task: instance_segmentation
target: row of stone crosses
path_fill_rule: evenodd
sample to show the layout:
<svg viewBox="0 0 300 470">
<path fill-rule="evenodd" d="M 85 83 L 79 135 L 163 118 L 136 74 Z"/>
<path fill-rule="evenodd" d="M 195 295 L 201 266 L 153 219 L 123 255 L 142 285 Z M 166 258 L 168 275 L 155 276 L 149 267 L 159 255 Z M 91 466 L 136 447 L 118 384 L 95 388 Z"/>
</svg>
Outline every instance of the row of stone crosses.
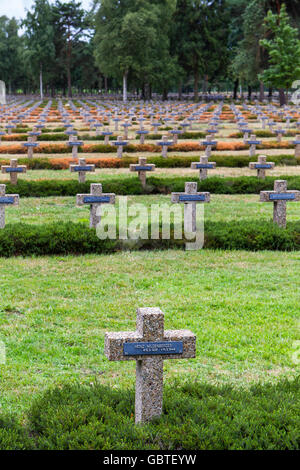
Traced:
<svg viewBox="0 0 300 470">
<path fill-rule="evenodd" d="M 103 123 L 90 114 L 89 108 L 85 103 L 81 102 L 82 106 L 80 113 L 84 121 L 89 125 L 91 130 L 96 129 L 96 135 L 100 135 L 104 136 L 104 143 L 117 147 L 117 156 L 122 159 L 123 149 L 128 143 L 128 130 L 136 113 L 127 109 L 127 120 L 120 125 L 124 127 L 124 137 L 118 136 L 116 141 L 109 141 L 109 137 L 115 134 L 108 129 L 105 131 L 100 132 Z M 177 127 L 169 131 L 172 138 L 171 142 L 165 134 L 161 141 L 157 141 L 157 145 L 162 148 L 162 156 L 166 158 L 169 147 L 176 144 L 179 136 L 187 126 L 191 131 L 193 122 L 198 120 L 201 116 L 212 105 L 210 103 L 203 107 L 194 109 L 191 115 L 182 122 L 178 121 L 173 121 L 168 115 L 175 117 L 176 113 L 167 113 L 167 116 L 162 115 L 161 120 L 167 124 L 174 123 Z M 250 157 L 254 156 L 256 152 L 256 146 L 261 144 L 261 141 L 257 140 L 256 136 L 249 127 L 242 114 L 234 105 L 231 105 L 231 109 L 238 124 L 238 129 L 243 133 L 244 139 L 244 143 L 250 145 Z M 59 110 L 63 124 L 69 137 L 68 145 L 72 148 L 72 153 L 74 160 L 78 155 L 78 149 L 85 144 L 83 141 L 79 141 L 74 126 L 70 121 L 70 117 L 68 113 L 64 108 L 62 103 L 59 102 L 58 110 Z M 28 150 L 28 158 L 32 158 L 34 149 L 38 146 L 37 137 L 41 135 L 41 131 L 45 126 L 46 119 L 50 110 L 51 102 L 49 102 L 40 116 L 39 120 L 34 126 L 33 131 L 28 132 L 28 141 L 23 144 Z M 214 111 L 210 120 L 207 132 L 206 140 L 201 142 L 201 145 L 205 147 L 206 156 L 210 157 L 212 148 L 217 145 L 217 141 L 212 140 L 212 135 L 218 133 L 218 129 L 223 103 L 221 103 Z M 267 122 L 271 130 L 276 125 L 259 107 L 251 109 L 244 105 L 246 111 L 255 112 L 261 121 L 263 130 Z M 146 119 L 143 114 L 137 119 L 141 128 L 136 132 L 140 137 L 140 143 L 144 144 L 145 138 L 149 131 L 144 128 L 144 123 Z M 290 129 L 290 121 L 293 116 L 277 109 L 271 106 L 266 110 L 271 113 L 276 113 L 278 117 L 285 118 L 287 122 L 287 129 Z M 9 134 L 19 121 L 24 118 L 26 113 L 23 113 L 16 119 L 9 121 L 13 124 L 6 125 Z M 107 119 L 109 125 L 112 113 L 98 107 L 98 113 L 101 113 L 101 119 Z M 300 135 L 297 135 L 295 140 L 291 142 L 295 147 L 295 156 L 300 156 Z M 161 122 L 153 122 L 154 113 L 149 112 L 150 120 L 150 124 L 156 133 Z M 280 127 L 273 132 L 277 135 L 279 143 L 286 131 Z M 121 118 L 115 115 L 113 119 L 115 126 L 115 132 L 118 132 Z M 71 101 L 69 105 L 73 111 L 76 107 Z M 300 121 L 296 121 L 297 130 L 300 130 Z M 297 114 L 298 110 L 290 110 L 291 114 Z M 5 133 L 0 131 L 0 140 Z M 115 113 L 121 113 L 116 108 Z M 31 109 L 35 109 L 36 105 Z"/>
<path fill-rule="evenodd" d="M 274 191 L 260 191 L 260 202 L 273 202 L 273 221 L 280 227 L 286 227 L 286 206 L 287 202 L 296 202 L 300 201 L 300 191 L 294 190 L 287 190 L 287 181 L 283 180 L 276 180 L 274 183 Z M 185 182 L 185 192 L 172 192 L 171 197 L 172 203 L 184 203 L 185 207 L 184 216 L 184 227 L 190 227 L 190 232 L 196 232 L 197 221 L 196 220 L 196 204 L 201 203 L 210 203 L 210 192 L 197 192 L 197 182 Z M 77 194 L 76 202 L 78 206 L 90 205 L 90 227 L 95 229 L 101 220 L 101 208 L 102 204 L 115 204 L 115 199 L 116 195 L 113 193 L 103 193 L 102 188 L 102 184 L 96 183 L 90 185 L 90 194 Z M 19 194 L 6 194 L 6 184 L 0 184 L 0 228 L 5 228 L 5 206 L 19 205 Z"/>
</svg>

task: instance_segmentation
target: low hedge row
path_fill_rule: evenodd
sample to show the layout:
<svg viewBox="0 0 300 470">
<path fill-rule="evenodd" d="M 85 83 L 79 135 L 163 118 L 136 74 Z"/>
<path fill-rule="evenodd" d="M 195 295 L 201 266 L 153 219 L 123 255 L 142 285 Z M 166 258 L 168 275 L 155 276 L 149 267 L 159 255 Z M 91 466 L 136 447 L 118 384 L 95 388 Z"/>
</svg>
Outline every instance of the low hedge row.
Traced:
<svg viewBox="0 0 300 470">
<path fill-rule="evenodd" d="M 171 226 L 171 240 L 150 240 L 151 226 L 148 227 L 149 239 L 129 240 L 99 240 L 94 229 L 89 229 L 86 223 L 59 222 L 45 225 L 9 224 L 0 231 L 0 256 L 4 257 L 19 256 L 65 255 L 70 254 L 80 255 L 89 253 L 102 254 L 112 253 L 124 250 L 147 250 L 181 248 L 185 248 L 185 240 L 174 239 L 174 231 Z M 271 222 L 252 220 L 240 221 L 242 222 L 233 221 L 229 223 L 208 221 L 205 224 L 205 239 L 204 248 L 234 250 L 249 250 L 253 251 L 266 250 L 272 250 L 291 251 L 300 249 L 300 223 L 289 223 L 287 229 L 281 229 Z"/>
<path fill-rule="evenodd" d="M 67 385 L 47 390 L 35 399 L 25 416 L 22 424 L 16 419 L 0 416 L 0 449 L 5 450 L 27 450 L 31 449 L 50 450 L 213 450 L 299 450 L 300 444 L 299 406 L 300 382 L 298 378 L 290 381 L 282 381 L 275 385 L 267 384 L 254 385 L 247 389 L 202 384 L 196 381 L 181 383 L 176 381 L 164 387 L 164 400 L 162 417 L 142 426 L 134 426 L 134 390 L 115 390 L 99 384 L 87 386 L 79 384 Z"/>
<path fill-rule="evenodd" d="M 44 142 L 40 142 L 36 151 L 39 153 L 50 154 L 63 154 L 70 153 L 70 147 L 65 142 L 61 143 L 54 142 L 48 143 Z M 85 143 L 84 147 L 79 147 L 78 152 L 81 153 L 117 153 L 117 149 L 116 146 L 96 143 Z M 149 143 L 141 144 L 137 143 L 133 144 L 131 143 L 123 147 L 125 153 L 138 153 L 142 152 L 157 153 L 161 153 L 161 148 L 154 143 Z M 199 142 L 180 142 L 169 147 L 168 152 L 197 152 L 204 151 L 205 147 Z M 249 149 L 249 145 L 242 142 L 218 142 L 215 151 L 240 151 Z M 294 149 L 295 145 L 286 141 L 280 143 L 272 141 L 267 141 L 256 147 L 260 150 L 273 149 L 280 149 L 284 150 L 289 149 Z M 0 154 L 26 154 L 28 149 L 21 144 L 15 144 L 3 145 L 0 146 Z"/>
<path fill-rule="evenodd" d="M 18 159 L 19 164 L 26 164 L 28 169 L 55 169 L 57 170 L 69 168 L 70 163 L 75 163 L 71 157 L 42 157 L 29 159 L 22 157 Z M 161 156 L 147 156 L 147 162 L 155 164 L 157 168 L 189 168 L 194 161 L 200 161 L 198 156 L 185 156 L 170 156 L 166 159 Z M 241 155 L 225 154 L 221 155 L 213 154 L 209 160 L 216 162 L 217 166 L 222 167 L 236 168 L 248 167 L 250 162 L 257 161 L 257 158 L 251 157 L 247 155 Z M 138 163 L 138 157 L 124 155 L 122 159 L 116 158 L 100 158 L 86 157 L 87 163 L 93 163 L 98 168 L 128 168 L 131 163 Z M 282 154 L 269 157 L 276 165 L 300 165 L 300 158 L 297 158 L 293 155 Z M 1 158 L 0 164 L 5 165 L 9 164 L 9 159 L 5 158 Z"/>
<path fill-rule="evenodd" d="M 102 183 L 104 192 L 113 193 L 120 195 L 164 194 L 169 194 L 174 191 L 184 191 L 185 182 L 193 180 L 198 181 L 197 173 L 194 177 L 148 177 L 146 189 L 143 188 L 138 178 L 130 175 L 126 178 L 116 178 L 109 180 L 101 181 L 101 178 L 79 183 L 76 179 L 62 180 L 37 180 L 35 181 L 19 179 L 18 185 L 11 185 L 9 181 L 3 182 L 7 184 L 6 193 L 11 194 L 17 193 L 22 197 L 74 196 L 79 193 L 89 193 L 91 183 Z M 198 191 L 208 191 L 213 194 L 257 194 L 263 190 L 272 190 L 277 177 L 268 177 L 264 180 L 259 179 L 254 177 L 210 177 L 203 181 L 198 183 Z M 300 176 L 282 176 L 280 178 L 288 181 L 288 188 L 294 190 L 300 190 Z"/>
</svg>

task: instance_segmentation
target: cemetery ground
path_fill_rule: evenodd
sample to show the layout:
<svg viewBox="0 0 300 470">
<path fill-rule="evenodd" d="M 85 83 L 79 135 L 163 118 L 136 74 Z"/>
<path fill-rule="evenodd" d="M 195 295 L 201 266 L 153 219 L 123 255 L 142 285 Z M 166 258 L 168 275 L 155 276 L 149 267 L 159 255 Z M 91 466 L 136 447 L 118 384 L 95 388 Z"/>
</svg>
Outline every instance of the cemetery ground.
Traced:
<svg viewBox="0 0 300 470">
<path fill-rule="evenodd" d="M 2 448 L 55 448 L 148 449 L 255 448 L 297 448 L 299 434 L 297 369 L 293 361 L 299 335 L 299 290 L 295 288 L 299 278 L 299 253 L 223 251 L 204 250 L 188 252 L 174 250 L 166 252 L 118 253 L 113 256 L 55 257 L 1 259 L 1 281 L 3 292 L 0 305 L 1 330 L 5 338 L 9 367 L 1 365 L 1 403 L 0 436 Z M 134 427 L 134 399 L 135 363 L 108 362 L 103 353 L 105 331 L 134 330 L 136 309 L 140 305 L 158 305 L 166 316 L 166 328 L 188 328 L 197 335 L 197 359 L 165 362 L 164 412 L 161 419 L 140 428 Z M 55 387 L 55 392 L 46 391 Z"/>
<path fill-rule="evenodd" d="M 287 179 L 288 190 L 300 190 L 300 144 L 290 142 L 300 133 L 299 110 L 292 107 L 281 111 L 277 105 L 215 103 L 121 104 L 114 101 L 66 100 L 37 102 L 18 97 L 1 110 L 0 165 L 9 165 L 12 158 L 18 158 L 18 165 L 27 165 L 27 173 L 17 173 L 18 185 L 9 185 L 10 174 L 0 174 L 0 184 L 6 184 L 6 195 L 20 194 L 19 205 L 5 207 L 5 228 L 0 230 L 1 278 L 0 317 L 1 340 L 5 344 L 6 364 L 0 347 L 0 449 L 300 449 L 299 404 L 299 307 L 300 241 L 299 202 L 287 201 L 287 229 L 279 228 L 272 221 L 273 204 L 260 203 L 260 191 L 272 190 L 276 179 Z M 103 192 L 116 193 L 116 210 L 122 195 L 128 195 L 128 206 L 138 203 L 149 209 L 154 204 L 171 205 L 171 192 L 183 191 L 186 181 L 197 182 L 200 191 L 209 191 L 211 202 L 204 205 L 205 235 L 204 250 L 184 251 L 184 242 L 177 244 L 162 240 L 147 244 L 105 245 L 89 227 L 89 205 L 76 207 L 76 194 L 90 193 L 90 182 L 103 184 Z M 164 361 L 164 399 L 162 416 L 147 424 L 135 425 L 135 362 L 109 362 L 103 353 L 105 332 L 134 331 L 138 307 L 159 307 L 164 314 L 166 329 L 190 329 L 198 338 L 196 359 Z M 209 170 L 208 178 L 200 183 L 199 171 L 190 169 L 191 162 L 197 161 L 209 148 L 201 143 L 211 131 L 219 144 L 212 151 L 209 162 L 216 162 L 216 169 Z M 69 164 L 82 164 L 72 156 L 71 139 L 85 142 L 78 154 L 88 164 L 96 164 L 96 172 L 86 173 L 86 183 L 78 184 L 78 173 L 70 173 Z M 147 157 L 147 164 L 155 163 L 155 172 L 147 175 L 147 187 L 142 189 L 137 173 L 129 172 L 129 163 L 137 163 L 139 157 Z M 125 140 L 124 130 L 129 122 L 128 140 L 130 145 L 118 159 L 116 146 L 105 146 L 100 131 L 110 130 L 112 143 L 119 137 Z M 263 154 L 276 164 L 263 181 L 248 166 Z M 254 153 L 243 137 L 247 127 L 263 142 Z M 179 128 L 178 146 L 171 147 L 164 159 L 158 139 L 172 140 Z M 32 131 L 41 130 L 32 159 L 27 158 L 26 140 L 32 145 Z M 140 146 L 137 132 L 144 126 L 148 131 L 144 147 Z M 286 131 L 280 144 L 275 133 L 283 127 Z"/>
</svg>

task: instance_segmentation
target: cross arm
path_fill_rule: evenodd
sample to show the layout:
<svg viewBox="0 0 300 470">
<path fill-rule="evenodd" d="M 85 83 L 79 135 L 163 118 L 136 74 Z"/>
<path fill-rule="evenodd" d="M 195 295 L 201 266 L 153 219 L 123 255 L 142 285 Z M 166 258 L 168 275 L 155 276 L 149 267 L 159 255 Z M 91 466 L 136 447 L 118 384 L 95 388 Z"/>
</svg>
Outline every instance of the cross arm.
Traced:
<svg viewBox="0 0 300 470">
<path fill-rule="evenodd" d="M 26 165 L 20 165 L 16 167 L 12 167 L 8 165 L 5 165 L 1 166 L 1 172 L 4 173 L 14 173 L 12 172 L 21 173 L 26 173 L 27 168 Z"/>
<path fill-rule="evenodd" d="M 275 163 L 273 162 L 267 162 L 263 163 L 255 162 L 250 162 L 249 164 L 249 168 L 252 169 L 273 169 L 275 167 Z"/>
<path fill-rule="evenodd" d="M 200 202 L 205 203 L 210 202 L 210 193 L 208 192 L 204 192 L 192 194 L 182 193 L 177 193 L 175 192 L 171 194 L 171 201 L 172 203 L 193 202 Z"/>
<path fill-rule="evenodd" d="M 178 356 L 174 355 L 168 358 L 180 359 L 181 358 L 194 358 L 196 355 L 196 337 L 191 331 L 187 330 L 166 330 L 164 333 L 164 341 L 181 341 L 183 344 L 183 353 Z"/>
<path fill-rule="evenodd" d="M 104 353 L 108 360 L 112 361 L 135 360 L 138 358 L 135 356 L 125 356 L 123 353 L 123 349 L 124 343 L 142 342 L 142 336 L 135 332 L 121 332 L 113 333 L 115 332 L 109 333 L 109 332 L 105 334 L 105 338 Z"/>
<path fill-rule="evenodd" d="M 93 164 L 87 164 L 83 165 L 77 164 L 71 164 L 70 166 L 70 170 L 71 172 L 86 171 L 94 172 L 95 170 L 95 165 Z"/>
<path fill-rule="evenodd" d="M 271 191 L 261 191 L 260 194 L 260 202 L 272 202 L 280 200 L 285 200 L 291 202 L 299 202 L 300 200 L 300 191 L 295 190 L 295 191 L 290 190 L 288 191 L 281 192 Z"/>
<path fill-rule="evenodd" d="M 86 194 L 77 194 L 76 198 L 76 202 L 77 206 L 81 206 L 87 204 L 91 205 L 92 204 L 115 204 L 115 194 L 113 193 L 104 193 L 100 195 Z"/>
</svg>

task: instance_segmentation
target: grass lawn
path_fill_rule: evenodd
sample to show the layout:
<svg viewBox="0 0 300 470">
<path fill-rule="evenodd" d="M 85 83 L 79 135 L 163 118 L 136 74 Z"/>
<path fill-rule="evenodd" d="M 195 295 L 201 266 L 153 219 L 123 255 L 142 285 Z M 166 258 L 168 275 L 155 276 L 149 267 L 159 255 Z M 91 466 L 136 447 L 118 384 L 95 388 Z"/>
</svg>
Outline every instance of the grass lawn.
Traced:
<svg viewBox="0 0 300 470">
<path fill-rule="evenodd" d="M 197 358 L 193 360 L 165 361 L 165 375 L 167 381 L 172 379 L 202 381 L 215 384 L 226 383 L 243 386 L 258 381 L 276 381 L 280 378 L 294 376 L 298 373 L 293 357 L 300 333 L 299 310 L 300 292 L 296 289 L 300 272 L 300 253 L 264 252 L 257 253 L 212 251 L 185 252 L 173 250 L 168 252 L 121 253 L 110 256 L 99 256 L 1 259 L 0 338 L 6 346 L 7 363 L 0 366 L 1 397 L 0 411 L 21 413 L 29 407 L 33 397 L 51 386 L 78 382 L 82 384 L 101 383 L 122 389 L 134 386 L 135 368 L 133 363 L 116 363 L 107 361 L 103 353 L 104 331 L 134 330 L 135 324 L 136 308 L 140 306 L 159 306 L 166 314 L 166 328 L 176 329 L 189 328 L 197 335 Z"/>
<path fill-rule="evenodd" d="M 20 198 L 20 206 L 14 206 L 6 208 L 6 223 L 12 223 L 23 222 L 31 224 L 40 224 L 57 221 L 89 222 L 89 206 L 80 207 L 76 207 L 76 197 L 49 197 L 47 198 Z M 273 203 L 259 203 L 259 195 L 211 195 L 211 202 L 204 207 L 205 213 L 205 220 L 224 221 L 228 221 L 245 219 L 268 220 L 272 220 Z M 128 196 L 128 207 L 134 203 L 140 203 L 150 208 L 150 204 L 171 204 L 171 195 L 157 195 L 149 196 Z M 297 221 L 300 217 L 299 209 L 300 203 L 291 203 L 287 205 L 287 221 Z M 150 218 L 150 209 L 147 214 Z M 118 207 L 119 198 L 117 198 L 117 205 Z M 181 204 L 182 210 L 183 212 L 183 204 Z"/>
</svg>

